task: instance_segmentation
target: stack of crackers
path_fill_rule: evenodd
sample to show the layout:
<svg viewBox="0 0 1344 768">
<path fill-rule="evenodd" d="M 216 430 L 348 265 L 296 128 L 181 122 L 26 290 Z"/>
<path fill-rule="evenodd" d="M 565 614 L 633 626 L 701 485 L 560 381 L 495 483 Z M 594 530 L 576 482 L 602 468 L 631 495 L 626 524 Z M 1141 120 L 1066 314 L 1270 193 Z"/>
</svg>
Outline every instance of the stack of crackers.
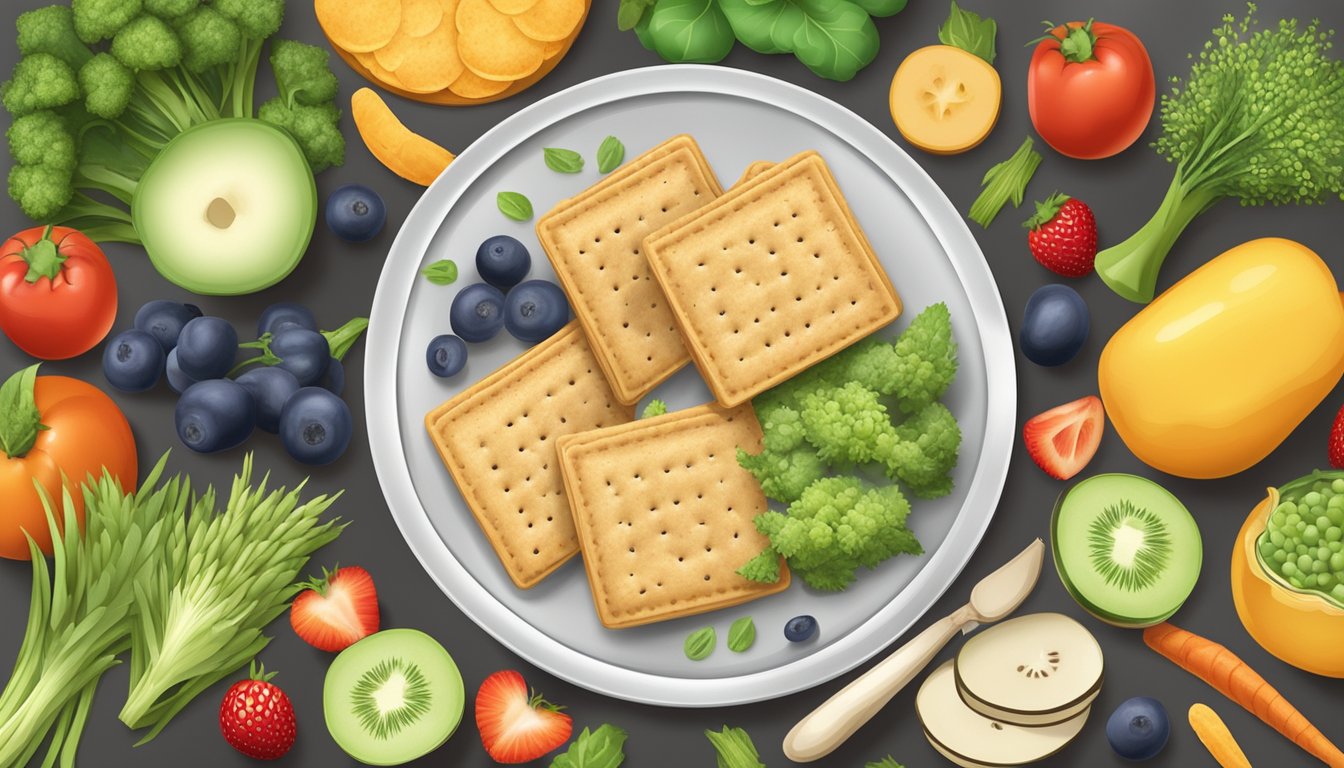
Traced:
<svg viewBox="0 0 1344 768">
<path fill-rule="evenodd" d="M 576 554 L 582 555 L 599 619 L 608 628 L 631 627 L 732 606 L 787 589 L 788 571 L 774 585 L 748 581 L 735 571 L 769 545 L 752 522 L 767 506 L 759 485 L 736 461 L 737 449 L 759 452 L 763 434 L 748 400 L 892 322 L 901 312 L 901 303 L 821 156 L 808 151 L 778 164 L 755 162 L 738 184 L 725 192 L 693 138 L 681 135 L 655 147 L 539 219 L 536 231 L 577 316 L 565 329 L 427 415 L 427 428 L 451 474 L 515 585 L 530 588 Z M 717 402 L 635 421 L 634 405 L 691 360 L 708 384 Z"/>
<path fill-rule="evenodd" d="M 563 57 L 581 29 L 592 0 L 315 0 L 316 15 L 330 44 L 352 68 L 371 81 L 402 96 L 424 102 L 451 105 L 485 103 L 516 94 L 543 78 Z"/>
</svg>

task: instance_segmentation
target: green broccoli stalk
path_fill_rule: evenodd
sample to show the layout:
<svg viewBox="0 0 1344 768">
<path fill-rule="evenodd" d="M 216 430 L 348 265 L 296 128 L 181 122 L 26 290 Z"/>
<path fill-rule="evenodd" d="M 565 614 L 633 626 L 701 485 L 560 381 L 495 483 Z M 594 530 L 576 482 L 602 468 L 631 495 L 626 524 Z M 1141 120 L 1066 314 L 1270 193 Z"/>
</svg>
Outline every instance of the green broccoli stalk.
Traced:
<svg viewBox="0 0 1344 768">
<path fill-rule="evenodd" d="M 1344 62 L 1328 56 L 1334 32 L 1323 32 L 1316 20 L 1302 27 L 1294 20 L 1282 20 L 1275 28 L 1263 29 L 1253 22 L 1256 6 L 1248 3 L 1249 13 L 1239 24 L 1229 14 L 1194 61 L 1189 76 L 1161 98 L 1162 135 L 1153 146 L 1177 167 L 1172 183 L 1153 218 L 1128 239 L 1097 254 L 1097 275 L 1121 297 L 1141 304 L 1152 300 L 1160 267 L 1176 240 L 1192 220 L 1223 198 L 1236 198 L 1244 205 L 1315 204 L 1344 193 Z"/>
</svg>

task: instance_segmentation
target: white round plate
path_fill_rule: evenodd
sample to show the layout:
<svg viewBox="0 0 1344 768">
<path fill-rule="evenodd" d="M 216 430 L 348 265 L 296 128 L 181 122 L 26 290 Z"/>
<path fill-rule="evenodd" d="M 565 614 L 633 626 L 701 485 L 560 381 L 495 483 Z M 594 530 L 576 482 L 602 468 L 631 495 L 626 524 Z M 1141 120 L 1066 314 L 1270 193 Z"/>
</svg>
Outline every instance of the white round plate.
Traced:
<svg viewBox="0 0 1344 768">
<path fill-rule="evenodd" d="M 961 216 L 919 166 L 877 129 L 841 106 L 804 89 L 756 74 L 722 67 L 662 66 L 604 76 L 546 98 L 504 120 L 461 154 L 415 206 L 387 257 L 373 306 L 366 365 L 366 406 L 373 459 L 386 499 L 401 532 L 427 572 L 466 615 L 520 656 L 557 676 L 600 693 L 643 703 L 689 707 L 731 705 L 779 697 L 832 679 L 871 657 L 911 627 L 953 582 L 978 544 L 999 501 L 1013 442 L 1016 390 L 1011 338 L 994 279 Z M 842 593 L 818 594 L 797 580 L 788 591 L 741 607 L 634 629 L 611 631 L 600 626 L 579 557 L 526 592 L 513 587 L 446 472 L 423 426 L 424 414 L 525 350 L 506 334 L 471 348 L 467 370 L 452 379 L 437 379 L 427 372 L 424 349 L 434 336 L 450 332 L 447 307 L 458 289 L 476 281 L 474 250 L 487 237 L 503 233 L 522 239 L 533 255 L 533 277 L 554 278 L 531 225 L 506 219 L 496 208 L 496 193 L 507 190 L 527 194 L 538 215 L 599 180 L 594 153 L 606 135 L 615 135 L 627 146 L 627 160 L 683 131 L 696 138 L 725 187 L 755 160 L 779 160 L 812 148 L 826 159 L 903 300 L 906 314 L 884 333 L 895 333 L 926 305 L 941 301 L 949 306 L 961 358 L 959 376 L 945 400 L 962 425 L 964 441 L 952 496 L 915 503 L 910 524 L 927 550 L 921 557 L 901 556 L 860 574 L 857 582 Z M 711 399 L 692 365 L 654 392 L 676 409 Z M 706 624 L 718 628 L 721 647 L 705 661 L 691 662 L 681 652 L 686 634 Z M 755 617 L 758 639 L 748 653 L 731 653 L 723 646 L 729 623 L 745 614 Z M 570 147 L 588 158 L 580 174 L 553 173 L 543 162 L 543 147 Z M 820 636 L 806 644 L 787 643 L 781 630 L 788 617 L 808 613 L 819 619 Z M 451 286 L 435 286 L 419 275 L 424 266 L 446 257 L 456 261 L 461 277 Z"/>
</svg>

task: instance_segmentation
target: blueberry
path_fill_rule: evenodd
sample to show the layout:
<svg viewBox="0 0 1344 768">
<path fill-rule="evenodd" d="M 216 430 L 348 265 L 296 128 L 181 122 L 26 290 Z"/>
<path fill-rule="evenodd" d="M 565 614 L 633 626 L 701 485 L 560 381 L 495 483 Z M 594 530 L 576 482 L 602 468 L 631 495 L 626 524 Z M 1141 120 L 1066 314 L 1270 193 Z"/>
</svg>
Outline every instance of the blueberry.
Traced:
<svg viewBox="0 0 1344 768">
<path fill-rule="evenodd" d="M 232 367 L 238 350 L 238 340 L 236 332 L 227 321 L 216 317 L 201 317 L 190 320 L 183 328 L 176 347 L 178 365 L 182 373 L 195 380 L 202 381 L 224 377 Z"/>
<path fill-rule="evenodd" d="M 531 269 L 531 256 L 526 247 L 518 240 L 505 234 L 488 238 L 479 246 L 476 256 L 476 264 L 478 273 L 486 282 L 503 290 L 507 290 L 522 281 Z"/>
<path fill-rule="evenodd" d="M 134 328 L 147 332 L 156 338 L 166 353 L 176 347 L 183 327 L 191 320 L 203 315 L 198 306 L 166 300 L 155 300 L 147 303 L 138 310 L 134 318 Z"/>
<path fill-rule="evenodd" d="M 1127 700 L 1120 705 L 1109 718 L 1106 725 L 1107 738 L 1116 754 L 1123 758 L 1137 761 L 1150 759 L 1160 753 L 1166 745 L 1170 732 L 1170 725 L 1167 713 L 1160 701 L 1146 697 L 1136 697 Z"/>
<path fill-rule="evenodd" d="M 504 296 L 499 289 L 483 283 L 477 283 L 466 287 L 455 296 L 450 308 L 450 323 L 456 335 L 465 341 L 474 343 L 488 340 L 496 335 L 504 325 Z"/>
<path fill-rule="evenodd" d="M 108 382 L 119 390 L 130 392 L 143 392 L 155 386 L 163 373 L 165 365 L 165 352 L 154 335 L 142 330 L 128 330 L 114 337 L 104 348 L 103 369 Z"/>
<path fill-rule="evenodd" d="M 540 342 L 559 330 L 570 320 L 570 308 L 564 292 L 554 283 L 543 280 L 529 280 L 518 285 L 509 291 L 506 297 L 504 314 L 505 326 L 509 333 L 519 340 L 530 343 Z"/>
<path fill-rule="evenodd" d="M 329 464 L 341 456 L 347 448 L 353 433 L 351 411 L 343 400 L 327 390 L 317 387 L 304 387 L 289 398 L 282 411 L 280 421 L 280 437 L 285 450 L 292 458 L 305 464 L 318 465 Z"/>
<path fill-rule="evenodd" d="M 291 325 L 317 332 L 318 327 L 313 313 L 303 305 L 287 302 L 280 302 L 271 305 L 261 312 L 258 322 L 257 336 L 260 337 L 267 333 L 276 333 L 282 326 Z"/>
<path fill-rule="evenodd" d="M 178 436 L 187 447 L 196 452 L 208 453 L 230 449 L 242 444 L 252 434 L 257 418 L 257 405 L 246 389 L 237 382 L 227 379 L 211 379 L 193 384 L 183 393 L 176 406 L 175 421 Z"/>
<path fill-rule="evenodd" d="M 818 627 L 816 619 L 809 615 L 801 615 L 789 619 L 785 626 L 784 631 L 785 636 L 788 641 L 798 643 L 808 641 L 816 635 Z"/>
<path fill-rule="evenodd" d="M 326 372 L 331 359 L 330 348 L 326 338 L 317 332 L 297 327 L 284 327 L 275 333 L 270 345 L 270 351 L 282 361 L 276 364 L 294 374 L 301 386 L 309 386 L 317 384 Z"/>
<path fill-rule="evenodd" d="M 1076 355 L 1088 338 L 1090 325 L 1088 308 L 1081 296 L 1071 287 L 1060 284 L 1050 284 L 1037 289 L 1028 299 L 1019 338 L 1023 354 L 1034 363 L 1044 366 L 1055 366 L 1065 364 Z"/>
<path fill-rule="evenodd" d="M 249 369 L 237 378 L 236 382 L 250 394 L 257 406 L 256 423 L 257 427 L 269 433 L 275 433 L 279 430 L 280 417 L 283 407 L 290 397 L 301 388 L 296 377 L 286 369 L 273 366 L 262 366 Z"/>
<path fill-rule="evenodd" d="M 466 342 L 454 335 L 441 335 L 434 338 L 430 343 L 427 349 L 427 362 L 430 372 L 436 376 L 445 378 L 455 376 L 463 369 L 467 360 L 468 352 Z"/>
<path fill-rule="evenodd" d="M 354 243 L 366 242 L 377 236 L 383 228 L 386 220 L 386 210 L 382 198 L 373 190 L 362 185 L 353 184 L 340 187 L 328 197 L 325 213 L 328 226 L 340 239 Z"/>
<path fill-rule="evenodd" d="M 173 349 L 167 356 L 165 370 L 166 377 L 170 387 L 175 392 L 180 394 L 197 381 L 181 371 L 177 359 L 177 350 Z"/>
<path fill-rule="evenodd" d="M 329 360 L 327 369 L 324 375 L 322 376 L 317 385 L 331 392 L 339 397 L 343 394 L 345 383 L 345 373 L 343 365 L 340 360 L 333 357 Z"/>
</svg>

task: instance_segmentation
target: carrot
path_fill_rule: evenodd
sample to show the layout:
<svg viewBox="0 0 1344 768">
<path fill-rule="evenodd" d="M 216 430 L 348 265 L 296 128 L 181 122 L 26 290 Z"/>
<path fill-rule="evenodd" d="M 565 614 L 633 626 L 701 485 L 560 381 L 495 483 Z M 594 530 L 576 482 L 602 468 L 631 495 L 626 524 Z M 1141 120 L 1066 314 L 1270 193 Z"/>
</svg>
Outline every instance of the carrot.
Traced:
<svg viewBox="0 0 1344 768">
<path fill-rule="evenodd" d="M 1226 647 L 1165 622 L 1144 630 L 1144 641 L 1152 649 L 1195 676 L 1249 711 L 1300 747 L 1333 768 L 1344 768 L 1344 754 L 1262 677 Z"/>
<path fill-rule="evenodd" d="M 1213 709 L 1201 703 L 1196 703 L 1190 707 L 1188 714 L 1189 723 L 1202 743 L 1222 768 L 1252 768 L 1251 764 L 1226 725 Z"/>
</svg>

